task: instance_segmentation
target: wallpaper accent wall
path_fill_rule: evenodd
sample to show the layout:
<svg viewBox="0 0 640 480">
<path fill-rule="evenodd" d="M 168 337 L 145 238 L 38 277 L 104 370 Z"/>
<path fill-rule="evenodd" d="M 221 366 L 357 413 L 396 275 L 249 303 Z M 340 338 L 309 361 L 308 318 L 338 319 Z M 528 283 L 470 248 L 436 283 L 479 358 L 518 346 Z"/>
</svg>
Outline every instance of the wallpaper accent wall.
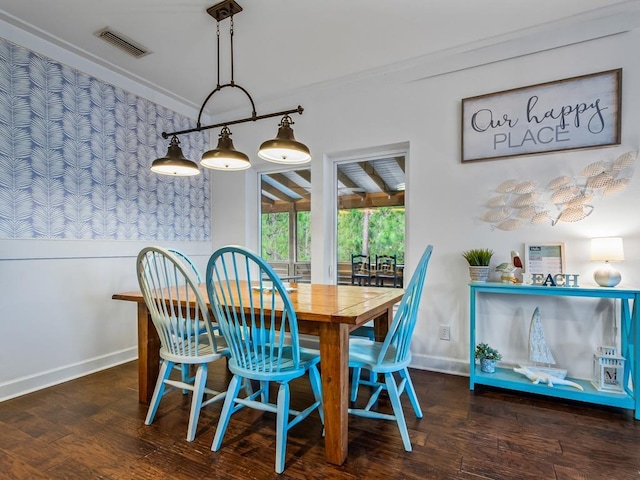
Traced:
<svg viewBox="0 0 640 480">
<path fill-rule="evenodd" d="M 205 168 L 197 177 L 168 177 L 152 173 L 149 168 L 154 159 L 165 155 L 169 142 L 160 136 L 162 131 L 175 131 L 192 128 L 195 122 L 170 110 L 0 38 L 0 238 L 17 239 L 71 239 L 201 241 L 210 239 L 209 177 Z M 179 138 L 186 158 L 199 158 L 207 146 L 207 133 L 199 132 Z"/>
</svg>

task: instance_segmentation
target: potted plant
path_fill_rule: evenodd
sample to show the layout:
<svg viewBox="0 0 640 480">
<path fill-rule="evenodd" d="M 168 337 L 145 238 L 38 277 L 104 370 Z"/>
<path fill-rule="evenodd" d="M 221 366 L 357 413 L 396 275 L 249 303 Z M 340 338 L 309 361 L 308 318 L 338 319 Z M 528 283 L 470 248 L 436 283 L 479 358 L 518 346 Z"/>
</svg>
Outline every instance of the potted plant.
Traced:
<svg viewBox="0 0 640 480">
<path fill-rule="evenodd" d="M 486 343 L 481 343 L 476 346 L 474 355 L 476 359 L 480 360 L 481 371 L 487 373 L 494 373 L 496 366 L 496 362 L 502 359 L 502 356 L 499 351 L 491 347 Z"/>
<path fill-rule="evenodd" d="M 489 267 L 490 261 L 494 253 L 493 250 L 488 249 L 473 249 L 462 252 L 462 256 L 468 261 L 471 281 L 487 282 L 489 274 Z"/>
</svg>

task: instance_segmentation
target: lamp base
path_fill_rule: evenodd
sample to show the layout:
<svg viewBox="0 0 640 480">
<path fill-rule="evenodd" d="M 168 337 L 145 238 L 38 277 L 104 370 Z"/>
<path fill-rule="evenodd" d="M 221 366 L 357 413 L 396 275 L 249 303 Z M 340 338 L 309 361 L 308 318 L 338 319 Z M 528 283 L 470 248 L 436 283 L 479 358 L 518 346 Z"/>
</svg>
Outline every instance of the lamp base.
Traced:
<svg viewBox="0 0 640 480">
<path fill-rule="evenodd" d="M 620 283 L 621 279 L 621 274 L 610 266 L 611 265 L 607 263 L 603 268 L 597 269 L 594 273 L 594 279 L 597 284 L 603 287 L 614 287 Z"/>
</svg>

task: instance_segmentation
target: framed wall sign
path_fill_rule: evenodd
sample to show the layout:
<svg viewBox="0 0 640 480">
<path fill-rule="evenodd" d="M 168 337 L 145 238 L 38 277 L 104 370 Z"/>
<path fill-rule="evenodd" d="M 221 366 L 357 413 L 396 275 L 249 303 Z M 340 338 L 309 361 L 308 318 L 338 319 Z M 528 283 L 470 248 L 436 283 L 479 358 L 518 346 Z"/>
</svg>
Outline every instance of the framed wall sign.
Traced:
<svg viewBox="0 0 640 480">
<path fill-rule="evenodd" d="M 565 273 L 565 250 L 564 243 L 537 243 L 535 244 L 525 244 L 525 255 L 524 272 L 531 274 L 550 274 Z"/>
<path fill-rule="evenodd" d="M 462 99 L 462 162 L 491 159 L 540 153 L 620 144 L 621 120 L 621 91 L 622 69 L 612 70 Z"/>
</svg>

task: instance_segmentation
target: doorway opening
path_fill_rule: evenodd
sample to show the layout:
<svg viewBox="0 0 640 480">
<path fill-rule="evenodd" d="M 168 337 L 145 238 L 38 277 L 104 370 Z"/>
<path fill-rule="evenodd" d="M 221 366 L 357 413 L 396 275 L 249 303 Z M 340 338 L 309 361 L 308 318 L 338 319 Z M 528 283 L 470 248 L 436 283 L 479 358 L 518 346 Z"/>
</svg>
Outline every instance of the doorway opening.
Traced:
<svg viewBox="0 0 640 480">
<path fill-rule="evenodd" d="M 337 248 L 337 284 L 363 284 L 362 278 L 358 275 L 358 271 L 364 271 L 364 284 L 370 285 L 402 287 L 405 251 L 405 155 L 394 155 L 335 163 L 337 184 L 336 244 Z M 362 256 L 366 257 L 366 265 L 363 265 Z"/>
</svg>

